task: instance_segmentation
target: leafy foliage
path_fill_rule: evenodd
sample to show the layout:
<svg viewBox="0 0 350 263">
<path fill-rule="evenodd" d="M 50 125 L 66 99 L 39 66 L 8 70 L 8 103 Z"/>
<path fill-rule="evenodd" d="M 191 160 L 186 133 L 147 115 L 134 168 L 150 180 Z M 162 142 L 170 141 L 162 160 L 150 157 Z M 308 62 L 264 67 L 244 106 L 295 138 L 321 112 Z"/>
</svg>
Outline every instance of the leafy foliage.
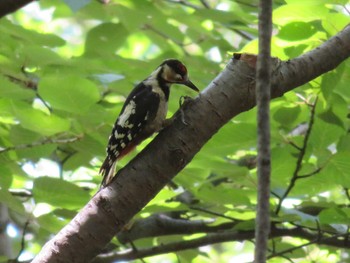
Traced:
<svg viewBox="0 0 350 263">
<path fill-rule="evenodd" d="M 12 242 L 17 249 L 20 245 L 20 230 L 28 219 L 33 238 L 27 240 L 25 250 L 30 256 L 35 255 L 46 240 L 68 222 L 97 190 L 101 179 L 98 174 L 99 166 L 105 155 L 104 151 L 111 128 L 126 96 L 134 84 L 146 77 L 164 58 L 174 57 L 180 59 L 188 66 L 192 81 L 202 89 L 218 74 L 233 52 L 239 51 L 257 53 L 257 1 L 149 1 L 125 0 L 108 2 L 48 0 L 32 4 L 17 12 L 0 20 L 0 133 L 0 202 L 8 207 L 11 222 L 18 229 Z M 335 70 L 271 102 L 272 160 L 272 215 L 278 227 L 285 228 L 295 225 L 336 235 L 349 228 L 350 153 L 349 118 L 350 91 L 348 85 L 350 78 L 350 62 L 346 61 Z M 173 187 L 162 191 L 135 219 L 141 219 L 153 214 L 177 212 L 181 218 L 207 220 L 215 219 L 211 226 L 237 221 L 236 230 L 253 230 L 256 201 L 256 128 L 255 109 L 239 115 L 218 132 L 185 169 L 175 178 Z M 274 2 L 274 20 L 273 55 L 283 59 L 293 58 L 315 47 L 342 29 L 350 21 L 347 1 L 317 0 L 311 1 L 287 0 Z M 312 244 L 307 251 L 295 247 L 306 242 L 299 238 L 271 240 L 271 262 L 289 262 L 286 258 L 293 259 L 307 258 L 316 262 L 338 262 L 345 254 L 328 246 L 320 247 Z M 247 255 L 245 260 L 251 260 L 253 248 L 248 242 L 239 247 L 223 244 L 202 250 L 181 252 L 177 256 L 183 262 L 211 262 L 209 258 L 244 260 L 234 255 Z M 140 248 L 185 239 L 181 235 L 136 240 L 135 245 Z M 195 95 L 185 88 L 177 86 L 172 89 L 169 108 L 169 117 L 177 110 L 180 95 Z M 122 167 L 135 155 L 131 155 L 118 163 L 118 168 Z M 31 193 L 23 200 L 19 191 L 28 189 Z M 152 262 L 161 261 L 164 256 L 152 258 Z M 114 240 L 122 249 L 129 246 Z M 136 148 L 139 152 L 149 140 Z M 199 237 L 194 234 L 185 238 L 192 239 Z M 168 259 L 176 261 L 173 254 Z"/>
</svg>

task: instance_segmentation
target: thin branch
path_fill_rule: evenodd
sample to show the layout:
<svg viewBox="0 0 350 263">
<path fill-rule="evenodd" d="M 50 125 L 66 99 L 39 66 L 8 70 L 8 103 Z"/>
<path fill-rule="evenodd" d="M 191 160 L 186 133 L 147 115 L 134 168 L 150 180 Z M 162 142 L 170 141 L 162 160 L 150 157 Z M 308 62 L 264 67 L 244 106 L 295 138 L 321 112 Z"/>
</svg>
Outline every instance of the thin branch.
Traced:
<svg viewBox="0 0 350 263">
<path fill-rule="evenodd" d="M 21 241 L 21 247 L 19 252 L 17 256 L 14 261 L 16 262 L 20 262 L 18 260 L 20 256 L 23 252 L 25 248 L 25 237 L 27 229 L 29 225 L 29 218 L 25 223 L 24 228 L 23 226 L 23 231 Z"/>
<path fill-rule="evenodd" d="M 195 206 L 190 206 L 189 208 L 193 210 L 201 211 L 202 212 L 212 215 L 223 218 L 228 219 L 233 221 L 237 221 L 237 219 L 229 216 L 227 216 L 223 214 L 211 211 L 207 209 Z"/>
<path fill-rule="evenodd" d="M 272 0 L 260 0 L 259 5 L 259 53 L 257 61 L 256 76 L 256 88 L 257 114 L 258 154 L 257 164 L 258 184 L 257 209 L 255 235 L 255 240 L 256 244 L 255 248 L 254 259 L 255 263 L 266 263 L 266 253 L 268 246 L 268 238 L 270 231 L 270 187 L 271 165 L 270 138 L 270 119 L 271 77 L 271 45 L 272 23 Z"/>
<path fill-rule="evenodd" d="M 187 235 L 199 233 L 211 233 L 231 229 L 238 223 L 242 221 L 224 223 L 219 225 L 210 225 L 216 220 L 188 220 L 180 218 L 174 218 L 171 214 L 167 214 L 155 214 L 147 218 L 138 220 L 134 223 L 130 229 L 126 229 L 120 232 L 117 236 L 118 240 L 122 243 L 126 243 L 143 238 L 152 237 L 166 236 L 173 235 Z"/>
<path fill-rule="evenodd" d="M 298 179 L 302 179 L 307 178 L 319 173 L 323 168 L 324 167 L 320 167 L 318 168 L 312 172 L 307 174 L 302 175 L 298 175 Z"/>
<path fill-rule="evenodd" d="M 233 31 L 239 35 L 243 38 L 250 41 L 254 39 L 256 38 L 248 33 L 244 32 L 244 31 L 233 28 L 232 27 L 232 31 Z"/>
<path fill-rule="evenodd" d="M 340 238 L 346 237 L 347 234 L 342 233 L 340 234 L 336 234 L 332 236 L 328 237 L 317 236 L 315 239 L 301 245 L 292 247 L 288 249 L 283 250 L 270 255 L 266 258 L 270 259 L 275 257 L 282 256 L 285 254 L 290 253 L 301 248 L 302 248 L 315 244 L 319 244 L 321 240 L 324 245 L 325 242 L 326 244 L 328 240 L 332 240 L 342 237 Z M 349 242 L 344 242 L 344 240 L 343 239 L 344 244 L 346 244 Z M 341 240 L 339 239 L 338 239 L 339 241 Z"/>
<path fill-rule="evenodd" d="M 349 189 L 345 187 L 343 189 L 348 200 L 349 202 L 350 200 L 350 196 Z"/>
<path fill-rule="evenodd" d="M 210 9 L 210 7 L 209 2 L 208 4 L 206 0 L 200 0 L 200 1 L 205 8 Z"/>
<path fill-rule="evenodd" d="M 81 134 L 80 136 L 64 139 L 60 139 L 48 138 L 44 140 L 31 143 L 27 144 L 18 145 L 0 149 L 0 154 L 3 153 L 10 151 L 21 150 L 35 147 L 49 144 L 67 144 L 75 142 L 83 138 L 83 137 Z"/>
<path fill-rule="evenodd" d="M 297 145 L 292 141 L 291 140 L 287 140 L 287 143 L 294 147 L 296 149 L 300 151 L 303 149 Z"/>
<path fill-rule="evenodd" d="M 218 243 L 237 241 L 252 240 L 254 237 L 254 230 L 249 231 L 225 231 L 221 233 L 215 233 L 209 234 L 203 237 L 185 241 L 172 242 L 153 247 L 135 250 L 130 249 L 122 252 L 102 254 L 95 258 L 91 263 L 107 263 L 115 261 L 131 260 L 169 253 L 190 249 L 196 249 L 202 246 L 211 245 Z M 314 234 L 301 228 L 285 229 L 280 229 L 271 227 L 271 232 L 269 237 L 270 239 L 284 236 L 288 236 L 307 240 L 311 241 L 301 246 L 302 247 L 311 244 L 320 244 L 332 246 L 340 248 L 350 248 L 350 244 L 343 241 L 347 234 L 338 234 L 330 236 L 322 236 L 320 237 L 318 233 Z M 270 254 L 270 257 L 280 256 L 281 252 L 277 252 L 274 256 Z M 283 251 L 285 254 L 291 251 Z M 290 249 L 294 251 L 294 247 Z"/>
<path fill-rule="evenodd" d="M 296 181 L 300 178 L 298 174 L 302 167 L 302 162 L 306 152 L 308 142 L 312 129 L 314 121 L 315 115 L 315 111 L 318 98 L 317 96 L 316 99 L 314 103 L 311 107 L 311 114 L 309 122 L 307 131 L 306 132 L 300 152 L 298 156 L 296 167 L 294 171 L 293 175 L 287 188 L 283 195 L 280 197 L 279 202 L 276 208 L 275 213 L 278 214 L 282 206 L 282 204 L 284 200 L 288 195 L 295 185 Z M 305 178 L 304 174 L 301 178 Z"/>
<path fill-rule="evenodd" d="M 31 79 L 26 76 L 27 79 L 21 79 L 17 77 L 12 76 L 7 74 L 4 74 L 9 80 L 26 88 L 36 91 L 38 86 L 38 79 Z M 27 74 L 25 73 L 27 72 L 23 71 L 23 67 L 22 69 L 22 73 Z"/>
<path fill-rule="evenodd" d="M 209 234 L 204 237 L 185 241 L 174 242 L 153 247 L 144 249 L 140 249 L 136 251 L 130 250 L 125 251 L 120 253 L 111 253 L 103 255 L 98 256 L 92 263 L 105 263 L 114 261 L 119 260 L 129 260 L 147 257 L 161 254 L 179 251 L 189 249 L 195 249 L 202 246 L 218 243 L 232 241 L 241 241 L 251 239 L 254 237 L 254 231 L 250 231 L 238 232 L 229 232 Z"/>
<path fill-rule="evenodd" d="M 349 15 L 350 14 L 350 10 L 348 9 L 346 4 L 344 5 L 343 6 L 343 7 L 346 11 Z"/>
</svg>

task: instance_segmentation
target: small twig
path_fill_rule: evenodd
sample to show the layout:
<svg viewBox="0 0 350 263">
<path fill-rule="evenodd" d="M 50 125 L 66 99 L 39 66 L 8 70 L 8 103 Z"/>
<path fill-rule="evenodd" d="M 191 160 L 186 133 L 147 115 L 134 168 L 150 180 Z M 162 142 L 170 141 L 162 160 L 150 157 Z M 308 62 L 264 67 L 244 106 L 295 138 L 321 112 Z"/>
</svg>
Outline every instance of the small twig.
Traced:
<svg viewBox="0 0 350 263">
<path fill-rule="evenodd" d="M 201 211 L 202 212 L 212 215 L 227 219 L 234 221 L 238 221 L 238 220 L 232 217 L 227 216 L 219 213 L 208 210 L 203 208 L 192 206 L 188 207 L 193 210 Z"/>
<path fill-rule="evenodd" d="M 302 179 L 307 178 L 319 173 L 322 169 L 322 167 L 320 167 L 318 168 L 312 172 L 304 175 L 298 175 L 298 179 Z"/>
<path fill-rule="evenodd" d="M 15 257 L 15 262 L 19 262 L 18 260 L 20 256 L 24 250 L 25 248 L 25 236 L 27 229 L 29 225 L 29 219 L 28 219 L 25 224 L 23 228 L 22 238 L 21 239 L 21 247 L 19 252 L 16 258 Z"/>
<path fill-rule="evenodd" d="M 282 204 L 284 200 L 288 195 L 295 185 L 295 184 L 298 178 L 299 180 L 299 176 L 298 174 L 302 167 L 302 162 L 305 155 L 308 142 L 314 122 L 316 105 L 317 105 L 318 98 L 317 96 L 314 103 L 311 107 L 311 114 L 307 130 L 303 141 L 303 145 L 301 148 L 297 161 L 296 167 L 294 171 L 293 175 L 287 188 L 283 195 L 280 197 L 278 205 L 277 205 L 275 213 L 278 214 L 282 206 Z M 304 175 L 302 178 L 306 178 Z"/>
<path fill-rule="evenodd" d="M 6 152 L 10 151 L 26 149 L 44 145 L 49 144 L 66 144 L 75 142 L 81 139 L 84 136 L 80 135 L 79 136 L 71 138 L 63 139 L 55 139 L 49 138 L 42 141 L 39 141 L 27 144 L 18 145 L 5 148 L 4 148 L 0 150 L 0 154 Z"/>
<path fill-rule="evenodd" d="M 289 253 L 301 248 L 314 244 L 319 244 L 322 240 L 322 243 L 326 243 L 328 241 L 326 240 L 331 240 L 335 238 L 343 237 L 345 238 L 347 234 L 341 233 L 343 234 L 338 234 L 328 237 L 319 237 L 319 236 L 313 240 L 301 245 L 290 248 L 279 252 L 273 255 L 268 256 L 267 258 L 270 259 L 277 256 L 281 256 L 283 254 Z"/>
<path fill-rule="evenodd" d="M 32 79 L 30 80 L 26 80 L 18 78 L 15 77 L 7 74 L 4 74 L 4 76 L 8 78 L 11 81 L 15 83 L 25 87 L 26 88 L 31 89 L 36 91 L 37 89 L 38 83 L 37 81 Z"/>
<path fill-rule="evenodd" d="M 343 187 L 343 189 L 348 200 L 349 202 L 350 200 L 350 196 L 349 189 L 345 187 Z"/>
<path fill-rule="evenodd" d="M 271 195 L 275 196 L 276 198 L 280 199 L 280 196 L 276 193 L 274 191 L 270 191 Z"/>
<path fill-rule="evenodd" d="M 177 242 L 172 242 L 147 248 L 140 248 L 137 252 L 131 249 L 115 253 L 101 254 L 92 262 L 107 262 L 138 259 L 157 255 L 189 249 L 193 249 L 202 246 L 231 241 L 240 241 L 244 240 L 253 242 L 252 241 L 254 237 L 254 230 L 246 231 L 231 231 L 224 231 L 217 233 L 208 233 L 206 236 L 189 240 L 184 240 Z M 281 251 L 269 256 L 268 258 L 280 256 L 281 258 L 285 254 L 309 245 L 314 244 L 327 245 L 342 248 L 349 248 L 349 244 L 346 243 L 338 238 L 346 236 L 348 234 L 337 234 L 330 236 L 319 238 L 318 234 L 313 234 L 308 231 L 298 227 L 293 229 L 280 229 L 271 227 L 270 239 L 285 236 L 287 236 L 309 240 L 309 242 L 297 247 L 293 247 L 287 250 Z"/>
<path fill-rule="evenodd" d="M 233 28 L 231 28 L 232 30 L 233 31 L 239 35 L 243 38 L 250 41 L 256 38 L 243 31 Z"/>
<path fill-rule="evenodd" d="M 287 140 L 287 143 L 294 147 L 295 148 L 300 151 L 303 149 L 297 145 L 292 141 L 291 140 Z"/>
<path fill-rule="evenodd" d="M 280 257 L 284 256 L 284 254 L 290 253 L 301 248 L 317 243 L 317 240 L 314 240 L 300 245 L 299 246 L 295 246 L 288 249 L 283 250 L 279 252 L 274 253 L 268 256 L 267 255 L 267 259 L 270 259 L 276 257 Z"/>
<path fill-rule="evenodd" d="M 38 98 L 49 111 L 51 114 L 52 112 L 52 107 L 38 94 L 40 93 L 36 93 L 37 98 Z"/>
<path fill-rule="evenodd" d="M 210 9 L 210 5 L 208 4 L 206 0 L 200 0 L 200 1 L 205 8 Z"/>
</svg>

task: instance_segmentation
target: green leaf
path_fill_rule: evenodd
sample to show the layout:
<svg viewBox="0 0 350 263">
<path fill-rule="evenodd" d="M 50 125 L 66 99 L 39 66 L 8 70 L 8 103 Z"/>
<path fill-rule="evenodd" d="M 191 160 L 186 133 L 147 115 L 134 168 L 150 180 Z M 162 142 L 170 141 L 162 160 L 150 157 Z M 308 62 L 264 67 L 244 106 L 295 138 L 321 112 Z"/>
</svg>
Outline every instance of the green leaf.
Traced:
<svg viewBox="0 0 350 263">
<path fill-rule="evenodd" d="M 91 136 L 90 135 L 86 135 L 80 140 L 71 144 L 71 147 L 84 154 L 85 155 L 90 154 L 91 157 L 99 154 L 101 155 L 105 155 L 105 145 L 100 142 Z"/>
<path fill-rule="evenodd" d="M 278 242 L 269 242 L 269 247 L 270 247 L 276 252 L 274 253 L 284 252 L 283 255 L 284 257 L 293 258 L 303 258 L 307 257 L 307 253 L 306 252 L 303 248 L 295 249 L 295 245 L 293 242 L 289 243 L 285 243 L 289 240 L 284 241 L 280 241 L 274 240 Z"/>
<path fill-rule="evenodd" d="M 35 67 L 55 64 L 59 64 L 63 62 L 63 59 L 56 53 L 49 49 L 45 47 L 33 46 L 29 45 L 24 47 L 23 48 L 23 53 L 22 55 L 24 60 L 26 60 L 28 66 L 35 66 Z"/>
<path fill-rule="evenodd" d="M 250 200 L 247 196 L 247 191 L 238 189 L 230 188 L 219 187 L 209 186 L 204 186 L 200 188 L 196 194 L 196 197 L 200 198 L 203 202 L 204 201 L 211 203 L 217 203 L 222 205 L 226 204 L 241 205 L 246 205 L 250 204 Z"/>
<path fill-rule="evenodd" d="M 16 125 L 11 128 L 9 137 L 11 142 L 13 146 L 26 145 L 30 145 L 34 143 L 43 141 L 42 135 L 35 132 L 30 131 L 18 125 Z M 47 144 L 45 145 L 39 145 L 21 148 L 16 150 L 17 158 L 28 158 L 32 160 L 43 157 L 51 156 L 49 155 L 56 149 L 57 145 L 55 144 Z"/>
<path fill-rule="evenodd" d="M 276 147 L 271 149 L 271 160 L 272 158 L 271 166 L 272 164 L 271 172 L 272 186 L 273 188 L 280 187 L 285 187 L 290 180 L 294 172 L 296 164 L 296 158 L 294 158 L 290 151 L 290 148 L 284 147 Z"/>
<path fill-rule="evenodd" d="M 309 38 L 310 37 L 317 32 L 317 30 L 315 26 L 312 25 L 314 24 L 303 22 L 292 22 L 282 26 L 282 27 L 277 35 L 279 38 L 290 41 L 295 41 Z"/>
<path fill-rule="evenodd" d="M 37 217 L 36 219 L 40 226 L 41 227 L 47 230 L 52 233 L 56 233 L 66 225 L 69 221 L 67 220 L 63 220 L 62 217 L 58 217 L 51 213 Z"/>
<path fill-rule="evenodd" d="M 2 164 L 0 167 L 0 175 L 1 173 L 0 180 L 0 189 L 4 189 L 4 190 L 8 189 L 11 185 L 13 178 L 13 176 L 11 170 L 6 166 Z"/>
<path fill-rule="evenodd" d="M 204 19 L 209 19 L 217 22 L 234 24 L 232 23 L 237 22 L 247 22 L 249 18 L 253 18 L 253 17 L 247 14 L 244 16 L 240 16 L 238 15 L 234 12 L 230 12 L 214 9 L 197 9 L 194 13 L 193 15 Z"/>
<path fill-rule="evenodd" d="M 280 6 L 280 7 L 274 10 L 273 15 L 273 21 L 275 24 L 282 25 L 289 24 L 287 23 L 298 21 L 308 22 L 316 20 L 322 20 L 329 13 L 329 9 L 319 1 L 308 1 L 306 2 L 292 2 L 288 4 Z"/>
<path fill-rule="evenodd" d="M 3 203 L 12 210 L 20 214 L 24 215 L 25 213 L 24 207 L 20 201 L 12 196 L 7 190 L 0 188 L 0 203 Z"/>
<path fill-rule="evenodd" d="M 80 78 L 82 77 L 71 75 L 73 76 L 57 77 L 46 77 L 41 80 L 39 84 L 39 93 L 42 98 L 50 103 L 50 105 L 54 108 L 70 112 L 79 114 L 83 113 L 89 109 L 93 105 L 99 101 L 100 95 L 96 86 L 94 83 L 86 79 Z"/>
<path fill-rule="evenodd" d="M 149 19 L 145 13 L 140 10 L 136 9 L 134 9 L 120 5 L 118 5 L 117 12 L 118 17 L 126 28 L 127 28 L 129 32 L 133 32 L 140 29 L 143 24 L 147 21 L 149 21 Z M 146 2 L 144 1 L 139 1 L 142 2 Z"/>
<path fill-rule="evenodd" d="M 64 169 L 69 171 L 73 171 L 83 166 L 88 166 L 89 163 L 92 157 L 90 153 L 88 154 L 83 152 L 78 151 L 77 153 L 71 156 L 65 161 L 64 165 Z"/>
<path fill-rule="evenodd" d="M 55 115 L 47 115 L 39 110 L 31 109 L 19 109 L 15 111 L 22 127 L 27 129 L 41 134 L 46 136 L 50 136 L 59 133 L 69 130 L 70 126 L 69 120 L 66 120 Z"/>
<path fill-rule="evenodd" d="M 234 228 L 235 230 L 248 231 L 254 230 L 256 225 L 255 219 L 251 220 L 249 220 L 241 222 L 237 223 Z"/>
<path fill-rule="evenodd" d="M 329 35 L 334 35 L 339 32 L 339 30 L 343 28 L 350 23 L 350 17 L 348 14 L 338 13 L 329 13 L 322 21 L 322 25 L 324 29 L 328 32 Z M 348 2 L 348 0 L 344 0 L 344 2 Z M 343 4 L 344 7 L 347 4 Z"/>
<path fill-rule="evenodd" d="M 95 53 L 99 55 L 105 56 L 109 56 L 115 54 L 118 48 L 123 45 L 128 35 L 128 32 L 122 24 L 108 23 L 104 23 L 90 30 L 87 35 L 86 39 L 85 48 L 85 52 L 89 54 Z"/>
<path fill-rule="evenodd" d="M 211 140 L 203 147 L 202 151 L 207 151 L 214 155 L 219 155 L 219 154 L 224 156 L 230 154 L 234 154 L 236 150 L 241 149 L 251 148 L 252 146 L 256 145 L 256 125 L 248 123 L 236 123 L 230 122 L 220 129 L 217 134 L 215 134 Z"/>
<path fill-rule="evenodd" d="M 87 203 L 90 198 L 89 194 L 81 188 L 74 184 L 60 179 L 48 177 L 41 177 L 34 180 L 33 194 L 34 198 L 37 203 L 46 203 L 58 207 L 69 209 L 78 209 L 83 207 Z"/>
<path fill-rule="evenodd" d="M 350 224 L 350 219 L 347 215 L 341 208 L 335 208 L 326 209 L 322 211 L 321 212 L 319 215 L 319 220 L 321 224 Z"/>
<path fill-rule="evenodd" d="M 3 97 L 19 100 L 33 99 L 35 96 L 35 92 L 32 90 L 23 88 L 16 84 L 0 76 L 0 96 Z"/>
<path fill-rule="evenodd" d="M 55 47 L 64 45 L 65 41 L 57 35 L 40 33 L 36 31 L 23 28 L 23 27 L 10 22 L 11 21 L 4 19 L 0 19 L 0 35 L 9 37 L 8 40 L 14 40 L 17 44 L 22 43 L 28 44 L 28 43 L 37 45 L 41 45 L 49 47 Z"/>
<path fill-rule="evenodd" d="M 48 144 L 44 145 L 39 145 L 34 147 L 30 147 L 25 149 L 21 149 L 16 151 L 17 153 L 17 157 L 20 158 L 24 158 L 28 160 L 35 161 L 40 159 L 41 158 L 46 158 L 49 156 L 56 150 L 57 146 L 56 144 Z"/>
<path fill-rule="evenodd" d="M 336 143 L 340 135 L 343 135 L 345 132 L 343 128 L 341 128 L 337 125 L 331 125 L 325 122 L 318 118 L 315 118 L 315 121 L 311 132 L 309 141 L 309 145 L 313 147 L 314 152 L 317 153 L 318 150 L 323 150 L 329 147 L 331 144 Z"/>
<path fill-rule="evenodd" d="M 322 178 L 327 177 L 332 181 L 337 184 L 341 185 L 343 187 L 350 188 L 350 179 L 349 175 L 350 167 L 350 152 L 339 152 L 334 155 L 329 161 L 326 166 L 322 171 Z"/>
<path fill-rule="evenodd" d="M 318 117 L 324 121 L 330 124 L 333 124 L 339 126 L 340 128 L 344 128 L 344 123 L 333 111 L 331 106 L 329 109 L 328 109 L 324 112 L 319 114 Z"/>
<path fill-rule="evenodd" d="M 286 107 L 280 106 L 276 112 L 274 113 L 273 118 L 275 120 L 284 126 L 289 127 L 291 127 L 294 123 L 295 119 L 296 121 L 298 117 L 301 112 L 301 110 L 300 106 L 296 105 L 298 106 Z"/>
<path fill-rule="evenodd" d="M 341 137 L 337 146 L 337 150 L 340 152 L 350 152 L 350 135 L 349 133 L 347 134 L 346 135 Z"/>
</svg>

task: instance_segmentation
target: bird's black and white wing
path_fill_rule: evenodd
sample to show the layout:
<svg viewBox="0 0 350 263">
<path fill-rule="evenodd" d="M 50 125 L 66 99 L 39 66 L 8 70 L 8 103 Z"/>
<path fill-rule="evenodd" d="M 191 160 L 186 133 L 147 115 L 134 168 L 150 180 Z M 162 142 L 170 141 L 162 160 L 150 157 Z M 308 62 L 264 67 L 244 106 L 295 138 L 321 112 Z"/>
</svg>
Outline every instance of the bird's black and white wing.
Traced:
<svg viewBox="0 0 350 263">
<path fill-rule="evenodd" d="M 160 98 L 159 94 L 152 92 L 152 88 L 141 83 L 130 93 L 130 94 L 127 98 L 119 116 L 114 125 L 107 147 L 107 156 L 101 167 L 100 172 L 103 176 L 102 187 L 109 183 L 114 175 L 115 166 L 117 161 L 133 149 L 143 140 L 151 135 L 155 131 L 149 130 L 145 130 L 145 127 L 155 119 L 160 102 Z"/>
</svg>

